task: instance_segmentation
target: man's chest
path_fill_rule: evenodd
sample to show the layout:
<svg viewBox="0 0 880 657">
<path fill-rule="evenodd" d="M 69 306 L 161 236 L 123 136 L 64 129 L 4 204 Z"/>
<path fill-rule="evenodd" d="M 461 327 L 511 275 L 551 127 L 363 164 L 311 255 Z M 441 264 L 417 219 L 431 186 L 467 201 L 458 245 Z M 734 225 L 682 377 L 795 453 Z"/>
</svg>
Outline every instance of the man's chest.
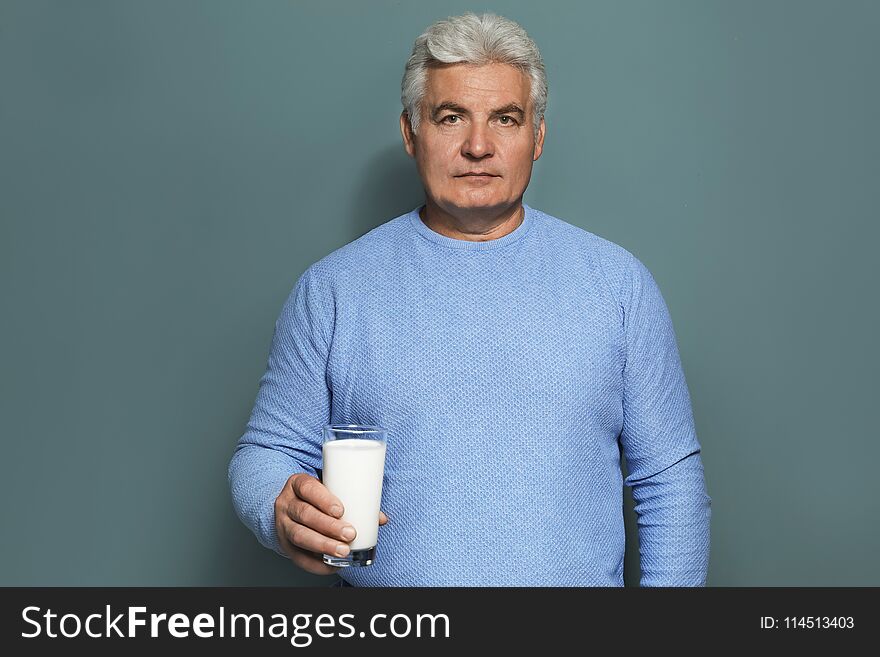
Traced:
<svg viewBox="0 0 880 657">
<path fill-rule="evenodd" d="M 383 417 L 429 413 L 437 417 L 465 413 L 478 417 L 518 414 L 567 413 L 579 417 L 585 408 L 619 404 L 622 393 L 623 356 L 618 312 L 611 300 L 599 294 L 571 295 L 544 285 L 539 292 L 529 288 L 478 286 L 453 288 L 403 280 L 390 294 L 387 286 L 363 292 L 358 303 L 338 304 L 327 378 L 337 407 L 369 411 L 370 416 Z"/>
</svg>

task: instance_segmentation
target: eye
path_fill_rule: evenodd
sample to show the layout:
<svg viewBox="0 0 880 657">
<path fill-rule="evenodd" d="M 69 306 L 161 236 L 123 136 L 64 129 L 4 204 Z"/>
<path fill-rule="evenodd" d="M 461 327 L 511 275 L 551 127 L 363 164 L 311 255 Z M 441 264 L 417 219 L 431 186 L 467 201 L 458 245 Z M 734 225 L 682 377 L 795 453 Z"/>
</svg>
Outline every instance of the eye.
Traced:
<svg viewBox="0 0 880 657">
<path fill-rule="evenodd" d="M 454 118 L 459 118 L 458 115 L 448 115 L 442 119 L 441 122 L 445 122 L 447 119 Z"/>
<path fill-rule="evenodd" d="M 509 121 L 505 123 L 502 125 L 511 125 L 516 123 L 516 121 L 511 117 L 506 115 L 502 115 L 499 120 L 507 119 Z"/>
</svg>

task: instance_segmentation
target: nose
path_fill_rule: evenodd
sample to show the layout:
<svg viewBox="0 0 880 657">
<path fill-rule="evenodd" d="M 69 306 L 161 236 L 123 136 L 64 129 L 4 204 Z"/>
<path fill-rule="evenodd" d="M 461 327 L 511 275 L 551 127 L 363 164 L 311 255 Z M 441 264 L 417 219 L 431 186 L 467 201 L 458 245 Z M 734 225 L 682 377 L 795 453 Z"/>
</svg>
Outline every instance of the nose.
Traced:
<svg viewBox="0 0 880 657">
<path fill-rule="evenodd" d="M 477 121 L 473 121 L 466 138 L 462 146 L 462 154 L 467 157 L 476 158 L 482 158 L 494 153 L 494 147 L 488 127 Z"/>
</svg>

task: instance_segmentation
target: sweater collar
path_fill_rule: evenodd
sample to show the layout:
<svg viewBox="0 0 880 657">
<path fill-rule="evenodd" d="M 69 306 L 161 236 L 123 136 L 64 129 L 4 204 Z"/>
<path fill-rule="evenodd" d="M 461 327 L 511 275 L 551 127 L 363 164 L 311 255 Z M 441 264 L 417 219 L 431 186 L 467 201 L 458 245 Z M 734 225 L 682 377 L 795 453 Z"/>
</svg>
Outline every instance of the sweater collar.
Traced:
<svg viewBox="0 0 880 657">
<path fill-rule="evenodd" d="M 451 248 L 474 251 L 485 251 L 503 247 L 519 240 L 527 234 L 535 220 L 535 210 L 523 202 L 524 216 L 522 222 L 513 231 L 499 238 L 482 241 L 473 241 L 454 238 L 443 235 L 428 227 L 422 220 L 419 213 L 426 205 L 423 204 L 409 212 L 410 223 L 419 234 L 426 239 L 437 244 Z"/>
</svg>

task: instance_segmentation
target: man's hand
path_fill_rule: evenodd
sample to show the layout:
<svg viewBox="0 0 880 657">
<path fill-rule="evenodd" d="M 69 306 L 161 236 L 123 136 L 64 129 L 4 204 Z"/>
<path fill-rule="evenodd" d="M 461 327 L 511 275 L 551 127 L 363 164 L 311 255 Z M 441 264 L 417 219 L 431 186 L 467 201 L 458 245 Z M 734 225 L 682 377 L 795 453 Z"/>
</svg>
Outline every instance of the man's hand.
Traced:
<svg viewBox="0 0 880 657">
<path fill-rule="evenodd" d="M 289 478 L 274 503 L 276 530 L 281 548 L 297 566 L 310 573 L 320 575 L 338 574 L 340 568 L 324 564 L 322 554 L 334 554 L 345 557 L 349 552 L 348 543 L 356 537 L 356 530 L 351 524 L 340 520 L 344 512 L 342 503 L 317 478 L 305 473 L 298 473 Z M 378 521 L 380 526 L 386 524 L 388 519 L 381 510 Z"/>
</svg>

